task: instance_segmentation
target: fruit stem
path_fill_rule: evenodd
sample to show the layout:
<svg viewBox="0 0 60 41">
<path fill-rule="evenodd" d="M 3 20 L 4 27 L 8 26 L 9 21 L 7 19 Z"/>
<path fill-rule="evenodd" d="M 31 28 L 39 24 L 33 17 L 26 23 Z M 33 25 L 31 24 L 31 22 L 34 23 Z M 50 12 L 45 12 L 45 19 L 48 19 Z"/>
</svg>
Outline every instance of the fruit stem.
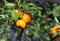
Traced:
<svg viewBox="0 0 60 41">
<path fill-rule="evenodd" d="M 24 29 L 21 29 L 21 33 L 19 29 L 19 32 L 17 38 L 18 41 L 20 41 L 23 33 L 24 31 Z"/>
</svg>

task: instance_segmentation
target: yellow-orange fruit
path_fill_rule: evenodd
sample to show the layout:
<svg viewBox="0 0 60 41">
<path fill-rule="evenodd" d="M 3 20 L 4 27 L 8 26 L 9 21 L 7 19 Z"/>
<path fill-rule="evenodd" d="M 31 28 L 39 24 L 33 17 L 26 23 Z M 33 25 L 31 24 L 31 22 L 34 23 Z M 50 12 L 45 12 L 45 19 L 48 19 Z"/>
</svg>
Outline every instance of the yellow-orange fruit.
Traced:
<svg viewBox="0 0 60 41">
<path fill-rule="evenodd" d="M 52 35 L 56 33 L 58 31 L 56 30 L 51 30 L 50 34 Z"/>
<path fill-rule="evenodd" d="M 52 34 L 52 35 L 56 33 L 58 30 L 59 29 L 58 26 L 53 26 L 55 27 L 51 28 L 50 34 Z"/>
<path fill-rule="evenodd" d="M 13 10 L 17 13 L 20 11 L 18 10 L 20 9 L 16 8 Z"/>
<path fill-rule="evenodd" d="M 17 20 L 16 22 L 16 26 L 19 28 L 25 28 L 26 27 L 26 23 L 22 20 Z"/>
<path fill-rule="evenodd" d="M 28 24 L 31 20 L 31 16 L 27 13 L 23 12 L 20 14 L 20 18 Z"/>
</svg>

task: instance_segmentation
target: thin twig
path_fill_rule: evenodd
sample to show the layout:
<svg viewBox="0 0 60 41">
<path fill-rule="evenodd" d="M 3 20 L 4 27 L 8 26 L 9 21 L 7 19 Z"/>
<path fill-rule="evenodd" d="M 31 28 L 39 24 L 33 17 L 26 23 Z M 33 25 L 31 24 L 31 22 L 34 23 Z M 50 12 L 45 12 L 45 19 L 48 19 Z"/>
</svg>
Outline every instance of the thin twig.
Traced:
<svg viewBox="0 0 60 41">
<path fill-rule="evenodd" d="M 21 32 L 19 31 L 17 38 L 18 41 L 20 41 L 23 33 L 24 31 L 24 29 L 21 29 Z"/>
</svg>

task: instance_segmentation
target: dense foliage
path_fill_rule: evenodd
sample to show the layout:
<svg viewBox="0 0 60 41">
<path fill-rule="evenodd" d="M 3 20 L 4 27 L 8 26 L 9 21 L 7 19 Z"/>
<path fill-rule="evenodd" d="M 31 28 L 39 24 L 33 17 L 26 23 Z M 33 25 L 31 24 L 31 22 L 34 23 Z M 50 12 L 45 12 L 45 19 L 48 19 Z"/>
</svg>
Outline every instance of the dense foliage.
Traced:
<svg viewBox="0 0 60 41">
<path fill-rule="evenodd" d="M 45 0 L 41 1 L 39 0 L 40 3 L 39 3 L 36 1 L 29 0 L 31 1 L 27 0 L 1 0 L 0 3 L 0 41 L 52 41 L 56 39 L 55 36 L 59 35 L 60 33 L 58 32 L 57 32 L 52 36 L 50 33 L 51 28 L 57 25 L 58 27 L 60 25 L 59 21 L 60 23 L 60 4 L 58 4 L 56 3 L 58 2 L 54 3 L 47 1 L 43 1 Z M 22 11 L 29 13 L 31 17 L 31 19 L 30 23 L 26 25 L 26 28 L 22 29 L 23 28 L 18 28 L 15 23 L 18 19 L 19 20 L 20 15 Z M 16 9 L 20 10 L 19 11 L 17 14 L 15 10 Z"/>
</svg>

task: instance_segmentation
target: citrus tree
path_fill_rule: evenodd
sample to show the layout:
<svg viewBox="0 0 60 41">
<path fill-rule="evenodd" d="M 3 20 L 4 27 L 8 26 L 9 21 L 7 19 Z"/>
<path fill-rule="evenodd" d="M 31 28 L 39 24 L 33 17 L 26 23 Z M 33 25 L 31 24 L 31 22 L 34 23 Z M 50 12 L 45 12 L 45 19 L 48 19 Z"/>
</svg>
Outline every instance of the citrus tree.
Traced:
<svg viewBox="0 0 60 41">
<path fill-rule="evenodd" d="M 60 37 L 60 32 L 59 34 L 60 25 L 59 27 L 60 23 L 59 24 L 60 21 L 60 5 L 58 4 L 52 3 L 54 4 L 48 3 L 50 2 L 45 2 L 42 4 L 35 4 L 31 2 L 28 0 L 1 0 L 0 5 L 0 41 L 56 41 L 59 39 L 55 39 Z"/>
</svg>

